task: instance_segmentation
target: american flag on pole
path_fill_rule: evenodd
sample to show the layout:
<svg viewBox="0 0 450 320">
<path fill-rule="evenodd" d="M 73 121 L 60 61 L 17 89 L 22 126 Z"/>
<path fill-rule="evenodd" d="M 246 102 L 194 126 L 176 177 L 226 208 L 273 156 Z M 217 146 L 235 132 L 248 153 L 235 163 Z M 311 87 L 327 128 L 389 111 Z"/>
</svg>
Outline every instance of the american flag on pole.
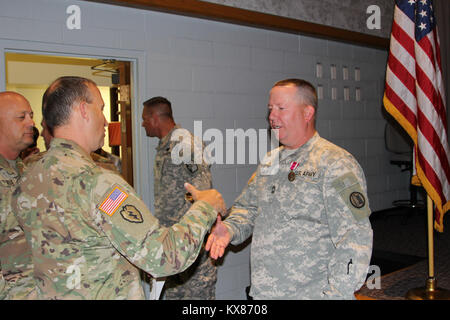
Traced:
<svg viewBox="0 0 450 320">
<path fill-rule="evenodd" d="M 385 108 L 404 128 L 414 142 L 414 160 L 416 176 L 436 206 L 435 215 L 435 227 L 438 231 L 443 232 L 443 216 L 450 207 L 450 167 L 449 163 L 450 155 L 447 138 L 447 126 L 444 87 L 442 78 L 440 49 L 436 23 L 433 11 L 432 0 L 396 0 L 394 14 L 390 44 L 390 51 L 387 66 L 385 91 L 383 101 Z"/>
<path fill-rule="evenodd" d="M 108 195 L 104 200 L 100 206 L 99 209 L 110 216 L 112 216 L 120 205 L 123 203 L 128 196 L 128 194 L 124 192 L 117 187 L 115 187 Z"/>
</svg>

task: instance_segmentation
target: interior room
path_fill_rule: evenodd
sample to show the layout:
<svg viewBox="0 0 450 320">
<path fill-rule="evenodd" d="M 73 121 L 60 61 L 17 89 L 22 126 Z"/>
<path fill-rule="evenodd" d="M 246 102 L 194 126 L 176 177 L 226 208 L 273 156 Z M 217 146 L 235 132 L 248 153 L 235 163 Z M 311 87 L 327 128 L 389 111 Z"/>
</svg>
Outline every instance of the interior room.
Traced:
<svg viewBox="0 0 450 320">
<path fill-rule="evenodd" d="M 371 289 L 364 285 L 357 295 L 357 299 L 402 300 L 409 289 L 424 285 L 427 278 L 427 255 L 426 210 L 424 205 L 410 207 L 412 196 L 423 205 L 427 198 L 422 188 L 410 190 L 412 149 L 396 151 L 387 147 L 386 125 L 394 121 L 382 107 L 394 3 L 390 0 L 363 0 L 349 7 L 348 1 L 259 1 L 190 0 L 186 1 L 146 1 L 132 1 L 28 0 L 0 1 L 0 91 L 10 90 L 20 92 L 29 99 L 34 112 L 36 126 L 40 130 L 42 93 L 58 75 L 77 74 L 93 79 L 101 89 L 107 119 L 111 121 L 110 88 L 115 86 L 111 72 L 92 69 L 111 59 L 130 63 L 128 89 L 121 92 L 128 97 L 127 122 L 122 140 L 128 144 L 118 154 L 128 167 L 127 178 L 150 210 L 154 210 L 153 167 L 158 139 L 147 137 L 142 125 L 143 102 L 154 96 L 163 96 L 171 100 L 175 122 L 193 133 L 195 121 L 201 121 L 203 134 L 207 129 L 217 129 L 225 138 L 227 129 L 259 130 L 268 128 L 267 109 L 270 88 L 278 80 L 289 78 L 304 78 L 316 87 L 318 95 L 317 130 L 322 137 L 350 152 L 364 171 L 374 237 L 374 248 L 371 264 L 380 266 L 382 289 Z M 241 245 L 230 247 L 218 262 L 218 276 L 215 293 L 218 300 L 247 300 L 251 270 L 250 261 L 251 243 L 251 238 Z M 258 165 L 246 164 L 213 164 L 211 168 L 214 188 L 220 191 L 229 209 L 247 183 Z M 450 289 L 450 276 L 448 272 L 449 242 L 448 217 L 442 234 L 435 232 L 436 276 L 441 287 Z M 371 4 L 377 6 L 381 17 L 379 28 L 369 28 L 367 22 L 371 14 L 367 9 Z M 106 136 L 104 150 L 113 153 Z M 450 39 L 448 26 L 441 39 Z M 408 200 L 407 205 L 394 205 L 400 200 Z M 146 296 L 150 299 L 150 287 L 145 285 Z M 43 141 L 39 139 L 38 148 L 45 150 Z M 405 162 L 397 163 L 400 152 Z M 442 5 L 441 12 L 449 12 L 449 8 Z M 69 6 L 76 6 L 78 11 L 69 11 Z M 402 130 L 397 128 L 395 133 L 403 135 Z"/>
<path fill-rule="evenodd" d="M 102 60 L 94 59 L 67 57 L 59 56 L 61 57 L 32 54 L 26 54 L 9 52 L 5 54 L 6 82 L 6 90 L 18 92 L 25 96 L 30 102 L 33 110 L 36 126 L 41 132 L 42 110 L 41 112 L 42 100 L 42 96 L 50 83 L 60 76 L 69 75 L 77 75 L 87 77 L 93 80 L 97 83 L 103 99 L 105 103 L 105 116 L 108 121 L 111 121 L 110 108 L 110 87 L 112 87 L 111 73 L 98 71 L 91 68 L 104 63 Z M 44 142 L 41 136 L 37 143 L 40 150 L 45 150 Z M 107 142 L 104 147 L 105 151 L 111 152 L 111 148 Z M 108 130 L 104 141 L 109 141 Z"/>
</svg>

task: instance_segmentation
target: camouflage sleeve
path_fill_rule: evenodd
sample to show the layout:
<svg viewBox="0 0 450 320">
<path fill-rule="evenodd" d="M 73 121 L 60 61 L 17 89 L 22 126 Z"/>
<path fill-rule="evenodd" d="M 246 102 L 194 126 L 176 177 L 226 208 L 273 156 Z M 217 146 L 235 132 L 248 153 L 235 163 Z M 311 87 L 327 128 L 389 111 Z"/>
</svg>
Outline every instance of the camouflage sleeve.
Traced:
<svg viewBox="0 0 450 320">
<path fill-rule="evenodd" d="M 6 204 L 10 202 L 9 198 L 10 192 L 6 188 L 2 189 L 1 183 L 0 186 L 0 246 L 5 243 L 8 239 L 7 240 L 6 223 L 6 218 L 8 210 Z M 2 270 L 1 259 L 0 260 L 0 300 L 4 300 L 6 296 L 7 292 L 6 287 L 6 281 L 3 276 Z M 1 171 L 1 166 L 0 169 Z"/>
<path fill-rule="evenodd" d="M 182 163 L 178 165 L 170 164 L 163 164 L 170 168 L 165 168 L 164 172 L 168 171 L 172 171 L 172 175 L 176 177 L 174 178 L 179 181 L 182 186 L 186 182 L 191 184 L 200 190 L 206 190 L 212 188 L 212 179 L 211 175 L 210 166 L 204 161 L 201 163 L 196 163 L 194 160 L 194 151 L 192 151 L 191 156 L 191 161 L 186 163 Z M 170 167 L 173 166 L 172 170 Z"/>
<path fill-rule="evenodd" d="M 190 201 L 185 197 L 186 191 L 184 187 L 184 183 L 188 182 L 200 190 L 212 189 L 212 181 L 210 167 L 205 161 L 195 161 L 194 156 L 198 153 L 201 154 L 201 143 L 197 148 L 197 153 L 193 148 L 193 138 L 187 130 L 183 129 L 176 129 L 181 131 L 188 138 L 192 140 L 192 143 L 178 142 L 171 142 L 174 146 L 170 154 L 162 152 L 157 157 L 162 164 L 159 172 L 155 175 L 160 177 L 155 179 L 155 212 L 162 225 L 169 226 L 177 222 L 181 218 L 191 205 Z M 179 162 L 174 160 L 173 153 L 178 154 L 182 149 L 183 155 L 188 148 L 192 148 L 189 157 Z M 156 166 L 154 170 L 159 170 Z"/>
<path fill-rule="evenodd" d="M 5 296 L 6 292 L 5 291 L 6 284 L 5 279 L 4 279 L 2 274 L 1 263 L 0 264 L 0 300 L 3 300 Z"/>
<path fill-rule="evenodd" d="M 242 243 L 252 235 L 255 221 L 258 211 L 256 200 L 257 200 L 257 170 L 249 180 L 248 184 L 236 200 L 228 217 L 224 221 L 224 223 L 227 227 L 231 235 L 231 244 L 236 245 Z"/>
<path fill-rule="evenodd" d="M 201 163 L 195 158 L 197 154 L 202 154 L 205 147 L 202 141 L 194 138 L 191 134 L 190 136 L 191 140 L 191 160 L 189 164 L 182 163 L 184 171 L 185 182 L 188 182 L 200 190 L 212 189 L 212 179 L 211 175 L 210 166 L 207 162 L 209 158 L 205 160 L 203 156 Z"/>
<path fill-rule="evenodd" d="M 166 276 L 182 272 L 194 262 L 202 246 L 204 237 L 216 219 L 217 213 L 212 206 L 202 201 L 196 201 L 179 222 L 168 228 L 160 227 L 158 220 L 154 217 L 143 202 L 129 185 L 118 175 L 111 173 L 104 173 L 99 176 L 97 184 L 93 191 L 92 216 L 96 224 L 109 239 L 113 246 L 133 264 L 156 277 Z"/>
<path fill-rule="evenodd" d="M 189 168 L 189 165 L 185 165 L 187 172 L 188 170 L 188 175 L 186 181 L 190 183 L 198 189 L 200 190 L 204 190 L 211 189 L 212 187 L 212 181 L 211 174 L 209 166 L 205 164 L 200 164 L 202 165 L 195 165 L 193 166 L 197 166 L 192 169 Z M 195 170 L 192 174 L 191 170 Z"/>
<path fill-rule="evenodd" d="M 200 190 L 206 190 L 212 188 L 212 181 L 210 169 L 208 165 L 204 164 L 198 164 L 193 163 L 189 164 L 181 164 L 182 168 L 176 168 L 172 171 L 172 175 L 175 173 L 181 173 L 181 177 L 178 177 L 174 179 L 176 182 L 176 187 L 172 188 L 171 191 L 176 190 L 181 190 L 182 195 L 186 195 L 186 191 L 184 188 L 184 183 L 187 182 L 194 186 Z M 173 212 L 176 210 L 177 214 L 172 214 L 171 219 L 172 223 L 178 220 L 178 217 L 181 217 L 189 206 L 190 206 L 190 202 L 187 201 L 185 196 L 179 197 L 177 195 L 177 199 L 174 199 L 174 195 L 168 192 L 167 196 L 174 200 L 171 208 Z M 166 216 L 169 218 L 169 215 Z"/>
<path fill-rule="evenodd" d="M 325 208 L 328 221 L 331 239 L 335 247 L 328 266 L 329 290 L 324 292 L 329 299 L 354 299 L 354 292 L 358 290 L 365 281 L 370 261 L 372 249 L 372 230 L 369 219 L 370 212 L 367 194 L 365 178 L 362 170 L 354 159 L 340 159 L 330 166 L 325 174 L 324 192 Z"/>
</svg>

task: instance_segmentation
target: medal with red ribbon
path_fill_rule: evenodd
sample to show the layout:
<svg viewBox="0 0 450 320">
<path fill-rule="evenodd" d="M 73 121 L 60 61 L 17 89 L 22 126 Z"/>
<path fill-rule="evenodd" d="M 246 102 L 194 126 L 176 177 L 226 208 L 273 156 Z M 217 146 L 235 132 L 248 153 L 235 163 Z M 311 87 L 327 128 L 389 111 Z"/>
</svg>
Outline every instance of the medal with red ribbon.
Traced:
<svg viewBox="0 0 450 320">
<path fill-rule="evenodd" d="M 294 161 L 294 162 L 291 163 L 290 167 L 290 171 L 288 175 L 288 180 L 292 182 L 293 180 L 294 182 L 295 178 L 296 174 L 295 174 L 294 170 L 298 167 L 299 163 Z"/>
</svg>

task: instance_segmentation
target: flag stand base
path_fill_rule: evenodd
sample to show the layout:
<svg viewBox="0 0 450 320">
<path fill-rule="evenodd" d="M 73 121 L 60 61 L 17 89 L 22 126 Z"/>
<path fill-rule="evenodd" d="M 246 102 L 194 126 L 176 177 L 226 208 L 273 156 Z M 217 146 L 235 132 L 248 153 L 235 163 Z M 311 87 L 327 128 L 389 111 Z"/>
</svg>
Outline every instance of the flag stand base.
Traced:
<svg viewBox="0 0 450 320">
<path fill-rule="evenodd" d="M 436 280 L 433 276 L 433 278 L 428 278 L 426 282 L 426 287 L 415 288 L 408 291 L 405 297 L 409 300 L 450 300 L 450 291 L 445 289 L 439 288 L 436 287 Z"/>
</svg>

